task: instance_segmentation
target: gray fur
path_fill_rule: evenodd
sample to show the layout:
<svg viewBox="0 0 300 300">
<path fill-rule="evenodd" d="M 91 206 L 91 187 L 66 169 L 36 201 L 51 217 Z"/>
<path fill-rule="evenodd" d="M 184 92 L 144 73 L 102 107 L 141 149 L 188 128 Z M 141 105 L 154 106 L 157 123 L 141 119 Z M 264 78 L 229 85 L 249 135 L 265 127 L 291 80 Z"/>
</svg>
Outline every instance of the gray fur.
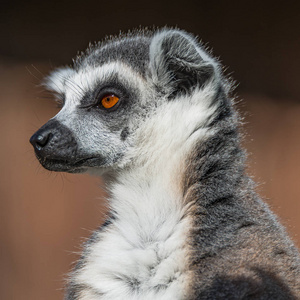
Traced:
<svg viewBox="0 0 300 300">
<path fill-rule="evenodd" d="M 186 143 L 196 136 L 201 137 L 184 153 L 185 158 L 175 163 L 185 166 L 176 185 L 181 194 L 182 206 L 188 207 L 179 223 L 189 219 L 188 236 L 182 247 L 188 254 L 184 274 L 186 291 L 177 299 L 300 299 L 300 262 L 299 253 L 276 218 L 255 192 L 255 185 L 245 172 L 245 152 L 240 146 L 239 119 L 229 95 L 230 85 L 222 75 L 219 63 L 208 54 L 194 37 L 182 31 L 169 29 L 157 32 L 137 31 L 93 46 L 74 61 L 73 69 L 59 70 L 48 78 L 48 87 L 60 95 L 65 101 L 62 111 L 34 135 L 31 140 L 37 156 L 45 168 L 57 171 L 80 172 L 86 171 L 102 173 L 113 182 L 112 189 L 117 187 L 123 173 L 128 176 L 151 162 L 155 163 L 165 149 L 156 149 L 157 153 L 153 153 L 148 148 L 143 152 L 146 157 L 135 156 L 139 148 L 152 143 L 150 138 L 158 138 L 151 129 L 149 135 L 140 137 L 137 133 L 170 104 L 185 101 L 187 106 L 192 105 L 196 94 L 206 91 L 209 103 L 203 104 L 208 116 L 194 125 Z M 121 211 L 111 210 L 109 219 L 91 238 L 84 248 L 84 252 L 70 279 L 66 299 L 111 299 L 103 288 L 80 281 L 78 276 L 87 268 L 94 249 L 121 219 Z M 114 274 L 117 280 L 125 284 L 134 296 L 141 295 L 139 299 L 144 299 L 142 295 L 162 295 L 162 291 L 168 291 L 181 274 L 181 270 L 167 282 L 162 282 L 146 289 L 142 278 Z M 78 83 L 83 78 L 85 70 L 100 69 L 110 63 L 115 63 L 118 67 L 103 79 L 95 78 L 85 86 Z M 122 102 L 115 110 L 107 111 L 99 109 L 97 101 L 107 92 L 113 92 L 121 96 Z M 150 186 L 153 173 L 164 171 L 164 166 L 160 165 L 136 179 L 141 186 Z M 177 133 L 171 131 L 170 140 L 162 141 L 170 146 L 189 129 L 184 127 Z M 44 139 L 40 148 L 45 129 L 52 130 L 53 123 L 57 125 L 59 134 Z M 156 265 L 148 269 L 150 274 L 167 260 L 156 251 Z M 155 230 L 152 237 L 146 236 L 141 247 L 155 242 Z M 172 149 L 174 156 L 184 148 L 184 144 Z M 65 135 L 70 137 L 72 142 L 68 144 L 60 137 Z M 178 125 L 182 120 L 178 119 L 172 120 Z M 132 219 L 136 212 L 132 207 Z M 167 218 L 161 224 L 167 223 Z"/>
<path fill-rule="evenodd" d="M 153 32 L 148 30 L 136 30 L 125 35 L 121 33 L 119 37 L 111 37 L 102 42 L 91 44 L 87 51 L 80 54 L 74 61 L 74 68 L 78 70 L 82 68 L 86 68 L 88 66 L 99 66 L 110 61 L 121 61 L 126 63 L 135 69 L 135 70 L 144 75 L 149 61 L 149 48 Z"/>
<path fill-rule="evenodd" d="M 231 105 L 228 101 L 222 101 L 222 105 L 212 125 L 215 131 L 215 135 L 203 143 L 198 144 L 189 158 L 189 162 L 184 181 L 184 188 L 187 202 L 193 202 L 193 210 L 195 215 L 190 240 L 191 247 L 198 250 L 193 252 L 190 259 L 191 266 L 194 271 L 191 299 L 297 299 L 300 295 L 300 264 L 299 253 L 276 218 L 255 192 L 255 186 L 251 179 L 245 174 L 245 152 L 241 149 L 238 128 L 239 123 L 238 118 Z M 221 93 L 220 97 L 225 97 Z"/>
</svg>

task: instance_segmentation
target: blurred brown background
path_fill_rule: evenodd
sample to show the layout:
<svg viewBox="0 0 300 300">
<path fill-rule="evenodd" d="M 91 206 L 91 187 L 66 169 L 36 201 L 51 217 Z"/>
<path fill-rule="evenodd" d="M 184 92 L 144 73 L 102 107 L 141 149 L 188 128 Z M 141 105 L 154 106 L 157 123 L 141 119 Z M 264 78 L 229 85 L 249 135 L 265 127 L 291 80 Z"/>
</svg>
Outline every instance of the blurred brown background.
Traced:
<svg viewBox="0 0 300 300">
<path fill-rule="evenodd" d="M 0 152 L 0 206 L 0 299 L 62 299 L 64 279 L 77 255 L 84 237 L 89 237 L 90 231 L 102 223 L 105 204 L 100 179 L 85 176 L 51 173 L 42 169 L 36 160 L 28 140 L 32 133 L 58 111 L 38 85 L 42 77 L 54 67 L 63 64 L 70 64 L 78 50 L 84 50 L 89 42 L 99 40 L 108 34 L 115 34 L 139 26 L 177 26 L 198 35 L 228 67 L 226 72 L 240 83 L 235 92 L 242 101 L 238 106 L 245 117 L 246 140 L 244 145 L 250 150 L 249 171 L 260 184 L 259 191 L 279 216 L 296 244 L 300 247 L 300 201 L 299 197 L 300 153 L 299 131 L 300 125 L 300 99 L 298 94 L 300 74 L 300 1 L 294 1 L 175 1 L 128 2 L 116 1 L 11 1 L 5 0 L 1 2 L 0 21 L 0 124 L 1 143 Z"/>
</svg>

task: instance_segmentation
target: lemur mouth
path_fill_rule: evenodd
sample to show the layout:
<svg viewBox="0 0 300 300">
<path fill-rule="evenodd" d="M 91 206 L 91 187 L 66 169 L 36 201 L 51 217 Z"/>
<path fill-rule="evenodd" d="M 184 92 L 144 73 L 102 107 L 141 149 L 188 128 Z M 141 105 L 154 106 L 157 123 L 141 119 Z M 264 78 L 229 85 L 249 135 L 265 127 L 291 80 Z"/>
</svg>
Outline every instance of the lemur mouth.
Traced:
<svg viewBox="0 0 300 300">
<path fill-rule="evenodd" d="M 37 155 L 37 157 L 42 166 L 46 169 L 52 171 L 61 172 L 76 173 L 80 173 L 85 172 L 88 167 L 93 167 L 99 165 L 99 161 L 100 159 L 96 157 L 90 157 L 78 160 L 73 160 L 75 161 L 63 159 L 52 159 L 48 157 L 41 157 Z"/>
</svg>

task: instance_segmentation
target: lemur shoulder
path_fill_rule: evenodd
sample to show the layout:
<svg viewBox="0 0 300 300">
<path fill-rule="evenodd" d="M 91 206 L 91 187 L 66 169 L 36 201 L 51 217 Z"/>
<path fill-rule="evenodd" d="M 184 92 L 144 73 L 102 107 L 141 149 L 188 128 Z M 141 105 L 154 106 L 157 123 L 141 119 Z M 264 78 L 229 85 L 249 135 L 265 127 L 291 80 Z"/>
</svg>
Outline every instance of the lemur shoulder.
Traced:
<svg viewBox="0 0 300 300">
<path fill-rule="evenodd" d="M 230 95 L 231 83 L 223 76 L 220 65 L 192 35 L 180 30 L 167 28 L 156 31 L 138 31 L 96 44 L 75 60 L 73 66 L 56 70 L 47 79 L 47 88 L 55 93 L 62 103 L 62 107 L 58 114 L 38 130 L 31 138 L 37 158 L 45 168 L 53 171 L 74 173 L 87 172 L 104 177 L 109 193 L 110 211 L 106 221 L 92 236 L 84 246 L 84 251 L 76 267 L 71 274 L 65 300 L 148 299 L 300 299 L 300 262 L 299 253 L 274 215 L 256 193 L 254 184 L 245 172 L 245 152 L 240 146 L 239 118 Z"/>
</svg>

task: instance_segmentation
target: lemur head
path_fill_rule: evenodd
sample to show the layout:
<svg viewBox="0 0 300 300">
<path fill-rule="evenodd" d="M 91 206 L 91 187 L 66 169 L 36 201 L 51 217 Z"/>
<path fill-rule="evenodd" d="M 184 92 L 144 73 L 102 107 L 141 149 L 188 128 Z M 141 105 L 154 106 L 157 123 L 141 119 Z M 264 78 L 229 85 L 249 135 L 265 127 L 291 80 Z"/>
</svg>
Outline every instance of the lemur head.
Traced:
<svg viewBox="0 0 300 300">
<path fill-rule="evenodd" d="M 91 47 L 87 52 L 76 59 L 72 68 L 65 68 L 54 71 L 47 79 L 47 88 L 56 94 L 62 105 L 60 112 L 37 131 L 30 139 L 40 163 L 47 169 L 55 171 L 73 172 L 81 172 L 91 169 L 106 171 L 125 167 L 135 160 L 136 149 L 148 140 L 152 143 L 150 135 L 162 135 L 161 139 L 168 145 L 177 139 L 179 148 L 182 139 L 187 138 L 207 122 L 211 122 L 216 105 L 214 101 L 215 95 L 225 87 L 220 78 L 219 65 L 200 46 L 192 36 L 180 30 L 165 29 L 157 32 L 141 31 L 107 41 Z M 205 112 L 210 117 L 200 118 Z M 168 130 L 168 137 L 163 136 Z M 190 119 L 185 121 L 181 118 Z"/>
</svg>

